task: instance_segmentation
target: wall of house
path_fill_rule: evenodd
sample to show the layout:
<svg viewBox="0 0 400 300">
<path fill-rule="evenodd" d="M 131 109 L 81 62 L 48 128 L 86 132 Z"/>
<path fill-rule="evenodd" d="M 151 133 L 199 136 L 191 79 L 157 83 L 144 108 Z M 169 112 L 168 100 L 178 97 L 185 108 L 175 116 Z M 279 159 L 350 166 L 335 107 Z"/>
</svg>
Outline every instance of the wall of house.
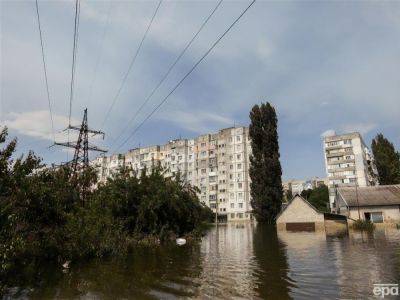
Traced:
<svg viewBox="0 0 400 300">
<path fill-rule="evenodd" d="M 364 213 L 367 212 L 382 212 L 384 221 L 384 223 L 395 223 L 400 222 L 400 209 L 399 205 L 393 205 L 391 206 L 378 206 L 364 207 L 360 207 L 360 211 L 361 219 L 365 219 L 365 217 Z M 356 220 L 359 219 L 358 211 L 357 207 L 352 207 L 349 211 L 349 217 Z"/>
<path fill-rule="evenodd" d="M 286 223 L 297 223 L 314 222 L 315 224 L 316 230 L 324 230 L 324 216 L 322 213 L 318 213 L 299 197 L 296 197 L 283 212 L 277 219 L 277 226 L 278 230 L 286 230 Z"/>
</svg>

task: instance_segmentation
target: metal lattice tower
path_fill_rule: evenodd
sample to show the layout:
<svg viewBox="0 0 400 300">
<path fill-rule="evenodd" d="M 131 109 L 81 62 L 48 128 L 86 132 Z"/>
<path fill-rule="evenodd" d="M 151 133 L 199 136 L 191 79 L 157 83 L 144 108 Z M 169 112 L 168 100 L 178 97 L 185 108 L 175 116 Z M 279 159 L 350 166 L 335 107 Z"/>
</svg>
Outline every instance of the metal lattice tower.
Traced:
<svg viewBox="0 0 400 300">
<path fill-rule="evenodd" d="M 53 144 L 57 145 L 75 149 L 73 160 L 67 164 L 71 165 L 74 178 L 78 172 L 88 167 L 89 165 L 89 151 L 93 151 L 105 153 L 108 151 L 101 149 L 94 145 L 89 145 L 89 133 L 94 134 L 91 136 L 100 135 L 104 138 L 104 132 L 100 131 L 93 130 L 88 128 L 87 111 L 87 107 L 84 112 L 82 123 L 80 127 L 74 126 L 69 125 L 65 130 L 72 130 L 79 131 L 79 135 L 76 143 L 70 142 L 62 142 L 64 143 L 56 142 Z"/>
</svg>

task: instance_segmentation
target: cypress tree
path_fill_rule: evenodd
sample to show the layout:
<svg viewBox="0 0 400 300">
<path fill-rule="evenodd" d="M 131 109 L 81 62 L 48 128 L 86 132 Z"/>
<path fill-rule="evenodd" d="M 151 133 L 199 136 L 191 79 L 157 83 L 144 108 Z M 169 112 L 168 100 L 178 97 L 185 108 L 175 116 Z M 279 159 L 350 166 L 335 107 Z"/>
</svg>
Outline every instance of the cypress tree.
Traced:
<svg viewBox="0 0 400 300">
<path fill-rule="evenodd" d="M 396 184 L 400 184 L 400 153 L 396 152 L 393 144 L 380 133 L 373 139 L 371 147 L 375 160 L 376 166 L 378 171 L 378 175 L 379 181 L 381 185 Z"/>
<path fill-rule="evenodd" d="M 249 127 L 249 135 L 251 139 L 252 153 L 250 160 L 250 164 L 249 173 L 251 181 L 251 204 L 253 209 L 253 213 L 257 221 L 271 224 L 275 223 L 276 216 L 280 212 L 283 196 L 282 180 L 281 177 L 282 173 L 280 161 L 277 127 L 277 117 L 274 107 L 267 102 L 266 104 L 256 105 L 252 108 L 250 115 L 251 123 Z"/>
</svg>

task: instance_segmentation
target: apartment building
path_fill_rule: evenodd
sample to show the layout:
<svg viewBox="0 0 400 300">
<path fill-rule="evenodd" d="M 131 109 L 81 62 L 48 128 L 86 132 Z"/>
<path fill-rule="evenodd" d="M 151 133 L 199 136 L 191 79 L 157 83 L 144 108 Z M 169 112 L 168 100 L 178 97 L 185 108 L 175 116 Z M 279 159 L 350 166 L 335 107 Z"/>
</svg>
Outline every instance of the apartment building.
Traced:
<svg viewBox="0 0 400 300">
<path fill-rule="evenodd" d="M 145 167 L 149 173 L 152 167 L 160 164 L 165 170 L 165 176 L 170 177 L 174 176 L 179 172 L 183 180 L 199 188 L 199 200 L 218 213 L 218 218 L 222 221 L 247 220 L 252 218 L 250 200 L 249 158 L 251 153 L 251 147 L 247 127 L 233 127 L 220 130 L 219 132 L 201 135 L 193 139 L 182 139 L 172 140 L 163 145 L 153 146 L 133 149 L 124 154 L 114 155 L 110 157 L 99 157 L 90 163 L 98 170 L 99 181 L 104 182 L 108 177 L 112 177 L 116 170 L 122 166 L 132 168 L 132 175 L 139 175 Z"/>
<path fill-rule="evenodd" d="M 354 132 L 340 135 L 336 135 L 325 137 L 323 144 L 325 159 L 326 170 L 329 182 L 330 200 L 331 210 L 336 211 L 334 202 L 336 190 L 336 187 L 343 186 L 353 186 L 364 187 L 378 184 L 376 167 L 370 151 L 364 142 L 360 133 Z"/>
</svg>

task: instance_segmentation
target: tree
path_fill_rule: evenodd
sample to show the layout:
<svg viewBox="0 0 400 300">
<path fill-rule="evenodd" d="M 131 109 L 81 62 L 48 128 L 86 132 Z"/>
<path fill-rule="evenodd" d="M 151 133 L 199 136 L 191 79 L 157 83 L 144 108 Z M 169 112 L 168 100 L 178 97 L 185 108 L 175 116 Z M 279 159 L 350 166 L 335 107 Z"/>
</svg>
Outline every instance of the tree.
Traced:
<svg viewBox="0 0 400 300">
<path fill-rule="evenodd" d="M 307 199 L 307 201 L 320 211 L 325 212 L 329 212 L 329 193 L 328 188 L 326 185 L 322 185 L 312 190 Z"/>
<path fill-rule="evenodd" d="M 371 148 L 374 156 L 378 172 L 378 176 L 380 184 L 384 185 L 395 184 L 400 184 L 400 156 L 399 152 L 396 152 L 393 144 L 380 133 L 373 139 Z"/>
<path fill-rule="evenodd" d="M 254 215 L 258 222 L 262 222 L 271 224 L 275 224 L 276 215 L 280 212 L 282 203 L 283 194 L 282 181 L 281 177 L 282 173 L 280 161 L 277 127 L 277 117 L 274 107 L 268 103 L 254 106 L 250 113 L 251 123 L 249 127 L 249 135 L 251 139 L 252 154 L 250 158 L 250 164 L 249 173 L 251 180 L 251 203 Z"/>
</svg>

